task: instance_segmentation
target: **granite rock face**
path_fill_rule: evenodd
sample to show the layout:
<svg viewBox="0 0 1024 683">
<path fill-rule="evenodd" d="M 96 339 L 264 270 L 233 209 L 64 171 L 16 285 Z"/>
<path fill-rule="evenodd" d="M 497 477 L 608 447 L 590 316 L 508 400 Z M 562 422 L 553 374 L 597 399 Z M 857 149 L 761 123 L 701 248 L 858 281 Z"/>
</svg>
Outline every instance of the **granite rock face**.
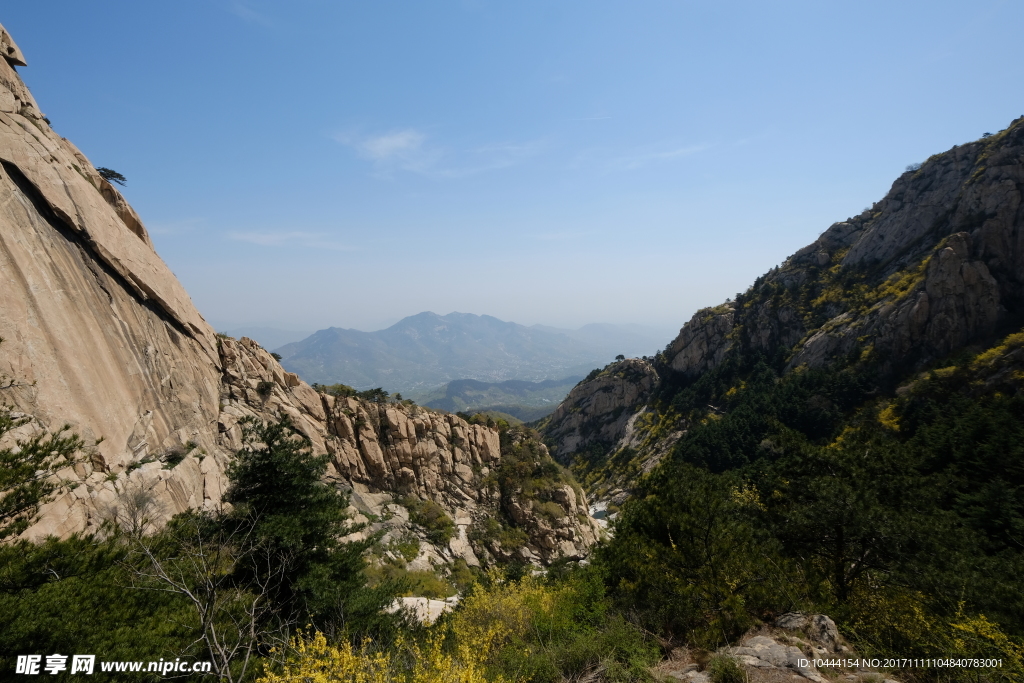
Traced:
<svg viewBox="0 0 1024 683">
<path fill-rule="evenodd" d="M 153 249 L 144 226 L 117 191 L 98 174 L 82 153 L 52 130 L 14 68 L 26 62 L 9 35 L 0 29 L 0 159 L 0 338 L 0 373 L 4 378 L 1 402 L 34 418 L 35 428 L 54 430 L 67 423 L 90 444 L 88 458 L 71 475 L 85 483 L 50 505 L 44 519 L 29 533 L 63 535 L 89 526 L 97 510 L 109 508 L 114 494 L 110 479 L 123 474 L 125 482 L 146 476 L 173 509 L 182 505 L 202 507 L 219 496 L 216 448 L 220 363 L 213 331 L 196 310 L 183 288 Z M 193 442 L 210 453 L 212 459 L 150 476 L 144 471 L 167 452 Z"/>
<path fill-rule="evenodd" d="M 56 430 L 66 424 L 87 442 L 85 457 L 58 475 L 77 484 L 43 507 L 38 522 L 24 534 L 31 539 L 96 530 L 106 519 L 124 522 L 131 509 L 145 506 L 144 527 L 155 528 L 185 509 L 219 509 L 226 486 L 225 470 L 243 435 L 239 421 L 247 417 L 273 422 L 284 416 L 309 439 L 315 453 L 329 453 L 338 485 L 352 492 L 353 514 L 375 514 L 391 504 L 397 524 L 404 523 L 398 501 L 434 501 L 454 520 L 459 532 L 446 546 L 423 551 L 442 560 L 460 558 L 479 564 L 466 532 L 477 519 L 509 512 L 485 477 L 502 456 L 498 431 L 450 415 L 401 404 L 380 404 L 319 394 L 250 339 L 219 338 L 195 308 L 185 290 L 156 253 L 141 220 L 117 190 L 101 177 L 83 153 L 51 129 L 16 70 L 26 62 L 9 35 L 0 27 L 0 270 L 0 406 L 32 418 L 15 437 Z M 565 499 L 566 528 L 553 529 L 528 506 L 520 506 L 530 559 L 540 564 L 567 556 L 583 558 L 596 539 L 596 524 L 585 514 L 586 503 Z"/>
<path fill-rule="evenodd" d="M 839 359 L 871 358 L 879 363 L 879 379 L 894 378 L 942 358 L 967 345 L 986 342 L 1024 318 L 1024 116 L 999 133 L 936 155 L 899 177 L 885 197 L 863 213 L 828 227 L 814 242 L 793 254 L 785 263 L 765 274 L 739 299 L 697 312 L 653 364 L 660 382 L 691 382 L 739 353 L 749 358 L 758 354 L 788 369 L 824 367 Z M 555 413 L 545 433 L 560 459 L 597 441 L 605 443 L 608 457 L 627 446 L 646 443 L 645 449 L 665 450 L 686 424 L 664 425 L 672 416 L 629 396 L 616 403 L 598 397 L 605 388 L 593 382 L 578 384 Z M 590 404 L 601 404 L 602 415 L 656 413 L 625 440 L 627 423 L 609 419 L 596 430 L 581 411 Z M 660 423 L 657 439 L 651 436 L 653 424 Z"/>
<path fill-rule="evenodd" d="M 813 332 L 793 356 L 789 366 L 821 367 L 837 357 L 853 352 L 869 340 L 877 350 L 897 359 L 932 359 L 941 357 L 971 342 L 992 334 L 1007 311 L 1001 303 L 1000 287 L 984 261 L 971 258 L 973 241 L 969 233 L 961 232 L 949 236 L 927 261 L 921 282 L 905 295 L 879 301 L 860 317 L 845 311 Z"/>
<path fill-rule="evenodd" d="M 545 429 L 548 443 L 552 445 L 556 458 L 565 463 L 570 463 L 572 454 L 582 451 L 593 444 L 609 444 L 618 442 L 626 433 L 631 419 L 646 402 L 658 380 L 658 375 L 651 363 L 643 359 L 627 359 L 609 365 L 595 377 L 582 382 L 573 389 L 551 415 Z"/>
<path fill-rule="evenodd" d="M 668 348 L 666 353 L 671 359 L 669 366 L 674 370 L 683 374 L 693 376 L 719 365 L 733 345 L 730 334 L 733 330 L 736 316 L 734 304 L 728 303 L 718 307 L 698 311 L 682 329 L 677 337 Z"/>
<path fill-rule="evenodd" d="M 790 367 L 823 365 L 857 347 L 871 345 L 902 363 L 922 364 L 989 335 L 1002 323 L 1020 316 L 1024 306 L 1024 212 L 1021 199 L 1024 188 L 1024 118 L 1019 118 L 999 134 L 934 155 L 919 168 L 900 175 L 885 198 L 860 215 L 830 226 L 816 241 L 793 254 L 785 264 L 762 277 L 748 295 L 768 288 L 794 290 L 820 282 L 830 268 L 834 275 L 852 275 L 869 290 L 856 306 L 844 298 L 818 305 L 825 318 L 821 322 L 792 306 L 792 297 L 754 296 L 740 310 L 732 303 L 697 313 L 666 351 L 666 362 L 674 371 L 694 375 L 718 365 L 736 344 L 771 355 L 780 347 L 791 350 Z"/>
</svg>

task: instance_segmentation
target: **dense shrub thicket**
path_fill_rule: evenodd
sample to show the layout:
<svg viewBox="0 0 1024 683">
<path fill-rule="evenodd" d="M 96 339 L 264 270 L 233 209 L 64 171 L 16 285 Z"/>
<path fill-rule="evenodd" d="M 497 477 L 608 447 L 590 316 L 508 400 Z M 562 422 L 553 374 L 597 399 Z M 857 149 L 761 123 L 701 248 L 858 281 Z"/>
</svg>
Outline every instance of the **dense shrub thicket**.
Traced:
<svg viewBox="0 0 1024 683">
<path fill-rule="evenodd" d="M 546 683 L 591 678 L 620 682 L 651 679 L 647 669 L 660 655 L 652 640 L 613 611 L 604 594 L 604 581 L 596 569 L 578 569 L 544 579 L 529 577 L 511 580 L 494 570 L 468 591 L 459 609 L 419 635 L 402 637 L 392 647 L 382 648 L 367 640 L 354 647 L 350 642 L 332 643 L 318 633 L 300 635 L 292 642 L 283 667 L 260 679 L 260 683 L 282 683 L 307 680 L 423 683 L 503 681 L 534 681 Z"/>
</svg>

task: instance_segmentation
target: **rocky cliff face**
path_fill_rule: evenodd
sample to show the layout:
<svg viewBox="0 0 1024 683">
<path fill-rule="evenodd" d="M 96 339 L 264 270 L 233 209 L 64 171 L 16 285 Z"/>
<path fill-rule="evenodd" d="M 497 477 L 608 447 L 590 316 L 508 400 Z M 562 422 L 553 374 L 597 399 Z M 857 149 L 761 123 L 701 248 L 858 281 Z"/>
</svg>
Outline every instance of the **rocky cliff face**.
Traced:
<svg viewBox="0 0 1024 683">
<path fill-rule="evenodd" d="M 215 509 L 221 505 L 227 462 L 241 444 L 239 420 L 247 416 L 269 421 L 286 415 L 319 453 L 330 453 L 339 484 L 352 491 L 356 508 L 374 517 L 393 501 L 432 501 L 454 520 L 459 531 L 451 541 L 429 551 L 442 560 L 461 557 L 472 565 L 480 561 L 466 533 L 479 519 L 504 515 L 526 535 L 522 556 L 536 563 L 584 555 L 597 538 L 593 520 L 577 512 L 586 502 L 552 490 L 551 501 L 564 499 L 564 523 L 552 526 L 539 517 L 528 502 L 513 509 L 486 477 L 502 456 L 498 431 L 448 415 L 405 405 L 372 403 L 320 395 L 251 340 L 220 339 L 197 311 L 185 291 L 154 250 L 143 223 L 120 194 L 69 141 L 54 133 L 15 70 L 26 62 L 9 35 L 0 26 L 0 339 L 0 404 L 33 419 L 15 437 L 68 425 L 87 442 L 87 458 L 59 474 L 76 484 L 42 509 L 40 519 L 26 534 L 30 539 L 96 529 L 105 520 L 124 513 L 128 497 L 145 504 L 145 525 L 155 527 L 188 508 Z M 492 554 L 479 542 L 476 547 L 487 559 Z"/>
<path fill-rule="evenodd" d="M 136 463 L 191 441 L 211 453 L 216 451 L 221 367 L 214 333 L 193 306 L 187 294 L 152 248 L 145 227 L 121 196 L 71 143 L 54 133 L 13 67 L 26 63 L 11 39 L 0 27 L 0 110 L 0 280 L 0 374 L 6 378 L 0 401 L 34 418 L 34 429 L 55 429 L 66 422 L 90 444 L 89 460 L 67 475 L 80 479 L 112 477 Z M 105 496 L 80 486 L 52 505 L 50 513 L 34 533 L 65 533 L 85 527 Z M 189 476 L 169 474 L 166 483 L 182 497 L 200 506 L 217 484 L 210 477 L 211 460 Z"/>
<path fill-rule="evenodd" d="M 678 372 L 695 374 L 720 364 L 733 344 L 770 355 L 782 348 L 789 356 L 789 367 L 825 365 L 840 356 L 867 350 L 890 359 L 892 369 L 931 362 L 964 345 L 990 337 L 996 329 L 1018 320 L 1024 311 L 1024 259 L 1022 189 L 1024 182 L 1024 121 L 1021 117 L 1000 133 L 934 156 L 918 168 L 900 175 L 885 198 L 860 215 L 829 227 L 814 243 L 796 252 L 784 265 L 763 277 L 737 302 L 698 313 L 681 331 L 666 353 L 668 365 Z"/>
<path fill-rule="evenodd" d="M 355 507 L 369 519 L 397 513 L 396 523 L 378 528 L 398 526 L 395 536 L 406 530 L 409 510 L 397 511 L 409 501 L 434 501 L 455 522 L 456 533 L 447 545 L 427 550 L 441 560 L 462 558 L 472 567 L 492 559 L 516 559 L 546 564 L 558 558 L 583 558 L 598 538 L 598 527 L 586 513 L 586 499 L 559 482 L 529 500 L 522 496 L 504 496 L 491 472 L 503 461 L 501 440 L 496 429 L 469 423 L 455 415 L 407 404 L 377 403 L 318 394 L 296 376 L 283 370 L 274 358 L 251 339 L 239 340 L 220 340 L 224 368 L 219 425 L 224 451 L 233 452 L 242 446 L 239 420 L 249 416 L 267 420 L 286 415 L 297 429 L 311 440 L 315 451 L 332 455 L 332 474 L 354 492 Z M 489 518 L 502 518 L 525 534 L 527 540 L 510 555 L 482 539 L 470 543 L 470 535 Z M 551 519 L 540 513 L 535 501 L 556 503 L 563 511 Z"/>
<path fill-rule="evenodd" d="M 627 428 L 627 424 L 638 408 L 646 402 L 657 383 L 658 375 L 651 363 L 641 359 L 628 359 L 610 365 L 577 385 L 550 416 L 544 431 L 557 456 L 585 451 L 592 445 L 613 443 L 621 439 Z"/>
<path fill-rule="evenodd" d="M 971 344 L 987 341 L 1024 319 L 1024 116 L 1002 132 L 931 157 L 924 164 L 901 175 L 884 198 L 862 214 L 831 226 L 814 242 L 762 277 L 739 299 L 697 312 L 653 364 L 662 381 L 691 382 L 736 354 L 760 355 L 791 370 L 801 367 L 823 367 L 839 359 L 876 362 L 882 384 Z M 584 383 L 575 388 L 553 417 L 545 432 L 559 459 L 571 461 L 596 442 L 606 455 L 646 440 L 646 449 L 663 449 L 686 424 L 652 427 L 672 417 L 662 412 L 652 419 L 641 414 L 659 411 L 632 395 L 616 401 L 601 397 L 599 385 Z M 600 403 L 602 414 L 617 417 L 596 431 L 582 413 L 584 406 Z M 648 431 L 647 436 L 625 429 L 630 423 Z"/>
</svg>

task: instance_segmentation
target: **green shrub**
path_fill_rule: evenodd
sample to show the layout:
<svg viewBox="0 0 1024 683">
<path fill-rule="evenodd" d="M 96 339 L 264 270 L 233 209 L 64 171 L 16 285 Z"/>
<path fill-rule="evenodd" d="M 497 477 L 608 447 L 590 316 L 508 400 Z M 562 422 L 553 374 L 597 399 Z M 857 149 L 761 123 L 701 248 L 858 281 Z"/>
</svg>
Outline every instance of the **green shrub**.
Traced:
<svg viewBox="0 0 1024 683">
<path fill-rule="evenodd" d="M 187 455 L 188 451 L 186 451 L 184 447 L 178 446 L 174 446 L 167 449 L 161 457 L 160 459 L 164 464 L 164 469 L 172 469 L 182 462 Z"/>
<path fill-rule="evenodd" d="M 146 456 L 139 460 L 133 462 L 128 465 L 126 469 L 126 473 L 130 473 L 140 468 L 144 465 L 155 461 L 155 458 L 152 456 Z"/>
<path fill-rule="evenodd" d="M 746 674 L 735 658 L 727 655 L 717 655 L 711 659 L 708 666 L 708 670 L 712 683 L 745 683 L 746 679 Z"/>
<path fill-rule="evenodd" d="M 496 540 L 505 551 L 512 552 L 526 545 L 529 539 L 528 535 L 522 529 L 516 528 L 504 521 L 494 517 L 486 517 L 476 522 L 468 532 L 468 537 L 471 542 L 484 546 Z"/>
<path fill-rule="evenodd" d="M 265 397 L 269 395 L 273 390 L 276 385 L 276 383 L 272 381 L 261 381 L 256 385 L 256 390 L 258 394 Z"/>
<path fill-rule="evenodd" d="M 552 501 L 543 501 L 539 502 L 535 501 L 533 504 L 533 508 L 537 513 L 553 522 L 560 519 L 565 518 L 567 514 L 564 508 L 559 504 Z"/>
<path fill-rule="evenodd" d="M 454 522 L 436 502 L 429 500 L 420 500 L 412 498 L 406 498 L 399 502 L 409 510 L 410 521 L 426 530 L 429 540 L 436 545 L 443 545 L 448 543 L 454 536 L 456 532 L 456 526 Z"/>
<path fill-rule="evenodd" d="M 418 539 L 413 536 L 409 535 L 398 539 L 394 539 L 389 545 L 389 549 L 398 553 L 403 557 L 406 562 L 410 562 L 418 556 L 420 549 L 420 543 Z"/>
<path fill-rule="evenodd" d="M 316 391 L 337 397 L 347 398 L 348 397 L 354 397 L 358 393 L 353 387 L 340 383 L 329 385 L 323 385 L 315 383 L 311 386 Z"/>
<path fill-rule="evenodd" d="M 652 680 L 648 668 L 658 660 L 658 648 L 642 631 L 611 611 L 599 574 L 591 568 L 566 568 L 555 577 L 543 581 L 529 576 L 515 580 L 489 573 L 486 581 L 470 591 L 451 620 L 455 637 L 461 631 L 470 631 L 494 624 L 506 633 L 489 656 L 489 671 L 493 678 L 551 683 L 586 679 L 594 675 L 598 680 L 621 682 Z"/>
<path fill-rule="evenodd" d="M 461 558 L 457 558 L 450 566 L 448 579 L 455 585 L 459 592 L 465 592 L 478 581 L 479 569 L 474 570 L 469 567 L 465 560 Z"/>
<path fill-rule="evenodd" d="M 368 566 L 365 572 L 369 585 L 375 587 L 388 585 L 397 587 L 401 595 L 408 597 L 425 597 L 433 599 L 443 599 L 454 595 L 458 592 L 453 585 L 435 571 L 418 570 L 412 571 L 392 561 L 386 561 Z"/>
</svg>

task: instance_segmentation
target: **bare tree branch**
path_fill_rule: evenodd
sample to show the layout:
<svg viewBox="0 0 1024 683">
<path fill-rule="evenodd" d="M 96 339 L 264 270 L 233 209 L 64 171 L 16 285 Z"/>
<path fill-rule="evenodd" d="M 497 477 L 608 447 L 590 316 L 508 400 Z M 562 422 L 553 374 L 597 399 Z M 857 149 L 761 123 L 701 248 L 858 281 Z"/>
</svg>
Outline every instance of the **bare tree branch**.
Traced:
<svg viewBox="0 0 1024 683">
<path fill-rule="evenodd" d="M 137 561 L 132 566 L 135 587 L 180 595 L 192 606 L 200 634 L 195 642 L 202 642 L 209 653 L 214 671 L 219 680 L 231 683 L 243 680 L 254 655 L 262 644 L 276 640 L 277 631 L 291 625 L 282 623 L 276 611 L 275 594 L 287 564 L 254 539 L 254 524 L 250 521 L 232 525 L 210 524 L 211 518 L 194 515 L 181 519 L 164 533 L 163 539 L 173 543 L 174 555 L 166 558 L 156 549 L 153 537 L 135 536 L 132 541 Z M 236 579 L 241 572 L 254 577 L 243 584 Z"/>
</svg>

